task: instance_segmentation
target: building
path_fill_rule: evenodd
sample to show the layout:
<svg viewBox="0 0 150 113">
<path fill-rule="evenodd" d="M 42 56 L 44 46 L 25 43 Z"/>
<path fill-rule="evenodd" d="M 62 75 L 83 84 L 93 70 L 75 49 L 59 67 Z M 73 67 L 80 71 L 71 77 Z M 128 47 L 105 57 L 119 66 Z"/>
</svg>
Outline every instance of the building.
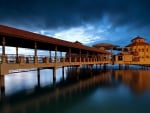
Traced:
<svg viewBox="0 0 150 113">
<path fill-rule="evenodd" d="M 146 42 L 145 43 L 145 39 L 139 36 L 136 37 L 131 40 L 131 44 L 128 45 L 123 48 L 122 49 L 121 53 L 118 54 L 114 56 L 115 58 L 115 62 L 121 64 L 150 64 L 150 44 Z"/>
</svg>

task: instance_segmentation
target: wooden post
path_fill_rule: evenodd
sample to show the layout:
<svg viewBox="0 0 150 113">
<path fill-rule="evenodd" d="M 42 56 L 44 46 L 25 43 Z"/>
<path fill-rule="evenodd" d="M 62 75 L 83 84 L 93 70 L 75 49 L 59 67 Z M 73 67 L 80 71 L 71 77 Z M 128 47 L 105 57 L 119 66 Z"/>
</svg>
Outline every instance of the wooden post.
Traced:
<svg viewBox="0 0 150 113">
<path fill-rule="evenodd" d="M 38 62 L 37 51 L 37 43 L 35 41 L 34 46 L 34 63 L 37 63 Z"/>
<path fill-rule="evenodd" d="M 88 55 L 89 57 L 88 52 L 87 50 L 86 58 L 86 62 L 89 62 L 89 58 Z"/>
<path fill-rule="evenodd" d="M 35 41 L 34 50 L 34 56 L 37 56 L 37 43 Z"/>
<path fill-rule="evenodd" d="M 60 56 L 62 59 L 62 52 L 60 52 Z"/>
<path fill-rule="evenodd" d="M 71 52 L 71 48 L 69 48 L 69 62 L 71 62 L 71 55 L 72 57 Z"/>
<path fill-rule="evenodd" d="M 79 52 L 80 58 L 80 60 L 79 60 L 81 63 L 81 48 Z"/>
<path fill-rule="evenodd" d="M 5 50 L 6 40 L 5 42 L 5 37 L 3 37 L 2 42 L 2 63 L 6 63 L 6 62 L 7 58 L 6 60 Z"/>
<path fill-rule="evenodd" d="M 57 46 L 55 46 L 55 62 L 57 62 Z"/>
<path fill-rule="evenodd" d="M 51 51 L 49 51 L 49 59 L 50 57 L 49 62 L 52 62 L 51 55 Z"/>
<path fill-rule="evenodd" d="M 5 46 L 6 42 L 5 41 L 5 37 L 3 37 L 2 42 L 2 55 L 5 56 Z"/>
<path fill-rule="evenodd" d="M 16 63 L 20 62 L 19 61 L 18 56 L 18 47 L 16 47 Z"/>
</svg>

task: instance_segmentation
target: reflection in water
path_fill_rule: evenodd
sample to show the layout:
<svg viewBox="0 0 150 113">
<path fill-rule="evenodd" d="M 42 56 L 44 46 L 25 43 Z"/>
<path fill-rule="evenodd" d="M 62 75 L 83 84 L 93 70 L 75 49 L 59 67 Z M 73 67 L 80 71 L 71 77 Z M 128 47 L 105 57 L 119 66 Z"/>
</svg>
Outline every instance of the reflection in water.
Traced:
<svg viewBox="0 0 150 113">
<path fill-rule="evenodd" d="M 15 74 L 9 75 L 5 77 L 5 88 L 1 87 L 0 112 L 1 113 L 50 113 L 48 112 L 55 113 L 99 113 L 97 112 L 106 113 L 114 112 L 116 113 L 122 112 L 127 113 L 125 112 L 131 113 L 135 112 L 137 113 L 146 110 L 150 112 L 149 108 L 150 100 L 150 79 L 149 74 L 150 76 L 150 70 L 109 70 L 103 71 L 99 69 L 96 69 L 92 72 L 91 69 L 84 68 L 80 70 L 76 68 L 65 68 L 65 75 L 62 74 L 62 70 L 60 69 L 57 70 L 57 79 L 55 83 L 53 81 L 52 74 L 52 70 L 41 70 L 39 74 L 35 71 L 27 72 L 19 74 Z M 139 96 L 141 97 L 136 97 L 136 94 L 140 94 L 144 94 Z M 3 86 L 4 82 L 1 82 L 1 86 Z M 1 77 L 1 81 L 3 80 Z"/>
<path fill-rule="evenodd" d="M 150 71 L 148 70 L 125 70 L 127 71 L 123 70 L 116 70 L 118 71 L 114 71 L 113 77 L 114 75 L 115 79 L 120 80 L 124 83 L 130 86 L 131 90 L 136 93 L 143 93 L 145 91 L 150 91 Z"/>
</svg>

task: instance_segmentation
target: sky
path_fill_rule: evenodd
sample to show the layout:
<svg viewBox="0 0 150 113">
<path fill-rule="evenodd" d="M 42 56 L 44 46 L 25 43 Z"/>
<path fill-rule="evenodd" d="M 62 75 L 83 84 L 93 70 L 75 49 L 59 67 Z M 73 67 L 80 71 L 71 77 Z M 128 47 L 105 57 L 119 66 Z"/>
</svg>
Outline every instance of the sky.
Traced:
<svg viewBox="0 0 150 113">
<path fill-rule="evenodd" d="M 0 0 L 0 24 L 9 26 L 41 34 L 73 42 L 75 41 L 79 41 L 84 44 L 91 46 L 98 43 L 111 43 L 117 45 L 124 46 L 130 43 L 130 40 L 137 36 L 140 36 L 145 38 L 147 42 L 150 42 L 150 1 L 148 0 Z"/>
</svg>

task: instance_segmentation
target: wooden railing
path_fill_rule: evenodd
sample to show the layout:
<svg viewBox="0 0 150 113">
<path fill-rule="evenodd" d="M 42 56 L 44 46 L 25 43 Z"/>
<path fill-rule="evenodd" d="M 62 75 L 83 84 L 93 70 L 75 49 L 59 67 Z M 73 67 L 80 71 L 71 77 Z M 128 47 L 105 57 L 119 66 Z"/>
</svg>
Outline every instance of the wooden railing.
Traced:
<svg viewBox="0 0 150 113">
<path fill-rule="evenodd" d="M 82 58 L 78 57 L 72 57 L 74 58 L 69 57 L 71 58 L 63 57 L 57 57 L 53 56 L 49 57 L 50 56 L 45 56 L 39 55 L 41 56 L 35 56 L 37 57 L 30 55 L 18 55 L 18 56 L 11 54 L 7 54 L 7 56 L 6 54 L 4 59 L 3 60 L 4 55 L 3 57 L 1 54 L 0 59 L 1 64 L 3 62 L 10 64 L 25 63 L 47 63 L 62 62 L 95 62 L 106 61 L 110 61 L 110 59 L 100 58 L 95 58 L 97 57 L 92 58 L 88 57 L 80 57 Z M 5 60 L 6 61 L 1 61 L 4 60 Z"/>
</svg>

